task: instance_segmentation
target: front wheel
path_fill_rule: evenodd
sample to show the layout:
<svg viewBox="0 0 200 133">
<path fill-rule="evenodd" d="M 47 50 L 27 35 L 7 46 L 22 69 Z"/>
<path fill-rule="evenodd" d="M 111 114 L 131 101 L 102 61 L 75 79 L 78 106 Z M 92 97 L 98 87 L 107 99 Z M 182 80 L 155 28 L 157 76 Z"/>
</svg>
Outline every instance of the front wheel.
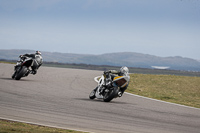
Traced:
<svg viewBox="0 0 200 133">
<path fill-rule="evenodd" d="M 16 70 L 12 76 L 12 79 L 14 79 L 16 75 L 17 71 L 16 73 Z"/>
<path fill-rule="evenodd" d="M 22 70 L 20 70 L 16 73 L 15 80 L 20 80 L 22 76 L 23 77 L 25 75 L 28 69 L 26 66 L 24 66 L 20 69 Z"/>
<path fill-rule="evenodd" d="M 92 99 L 96 98 L 95 94 L 97 89 L 97 87 L 93 90 L 92 91 L 89 96 L 90 99 Z"/>
<path fill-rule="evenodd" d="M 109 102 L 114 98 L 115 98 L 118 93 L 118 87 L 114 87 L 112 88 L 107 92 L 105 94 L 103 98 L 104 102 Z"/>
</svg>

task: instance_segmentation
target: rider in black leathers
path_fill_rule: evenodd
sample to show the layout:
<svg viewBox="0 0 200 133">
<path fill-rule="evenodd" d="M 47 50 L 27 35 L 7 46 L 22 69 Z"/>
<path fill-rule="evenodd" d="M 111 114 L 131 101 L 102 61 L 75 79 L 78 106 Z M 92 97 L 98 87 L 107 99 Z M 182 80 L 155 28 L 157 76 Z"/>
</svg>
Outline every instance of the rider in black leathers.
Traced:
<svg viewBox="0 0 200 133">
<path fill-rule="evenodd" d="M 27 54 L 21 55 L 19 56 L 22 61 L 26 59 L 28 57 L 32 57 L 30 58 L 36 59 L 34 58 L 38 55 L 41 56 L 41 53 L 40 51 L 36 51 L 36 53 L 34 54 Z M 38 73 L 37 72 L 37 71 L 42 64 L 43 62 L 41 59 L 41 61 L 37 68 L 30 67 L 32 68 L 32 69 L 31 73 L 34 74 Z M 42 58 L 43 57 L 41 57 L 41 58 Z"/>
</svg>

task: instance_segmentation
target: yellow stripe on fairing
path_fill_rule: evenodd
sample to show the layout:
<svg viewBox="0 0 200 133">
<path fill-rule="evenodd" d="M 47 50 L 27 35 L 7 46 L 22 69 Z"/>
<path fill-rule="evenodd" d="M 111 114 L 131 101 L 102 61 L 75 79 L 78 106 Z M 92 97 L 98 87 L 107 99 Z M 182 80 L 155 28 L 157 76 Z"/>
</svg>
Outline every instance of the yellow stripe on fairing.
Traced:
<svg viewBox="0 0 200 133">
<path fill-rule="evenodd" d="M 118 79 L 124 76 L 117 76 L 119 77 L 114 77 L 114 80 Z"/>
</svg>

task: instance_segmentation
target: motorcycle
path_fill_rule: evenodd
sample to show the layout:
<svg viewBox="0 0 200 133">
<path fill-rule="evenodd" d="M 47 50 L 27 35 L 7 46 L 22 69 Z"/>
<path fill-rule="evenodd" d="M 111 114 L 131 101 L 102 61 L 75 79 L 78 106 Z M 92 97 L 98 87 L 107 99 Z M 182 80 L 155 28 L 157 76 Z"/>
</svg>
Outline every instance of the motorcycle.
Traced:
<svg viewBox="0 0 200 133">
<path fill-rule="evenodd" d="M 118 91 L 119 93 L 121 86 L 122 88 L 125 87 L 127 85 L 130 79 L 130 76 L 126 75 L 128 76 L 117 76 L 113 77 L 109 72 L 104 72 L 104 73 L 100 78 L 100 76 L 95 79 L 98 83 L 97 87 L 93 90 L 92 91 L 89 96 L 90 99 L 95 99 L 95 98 L 99 99 L 103 99 L 104 102 L 109 102 L 114 98 L 120 97 L 118 95 Z"/>
<path fill-rule="evenodd" d="M 18 60 L 15 66 L 14 73 L 12 76 L 12 79 L 19 80 L 23 77 L 25 77 L 29 75 L 30 74 L 34 74 L 32 70 L 38 69 L 39 67 L 42 63 L 42 57 L 39 55 L 35 55 L 35 57 L 20 56 L 19 58 L 20 58 L 19 62 Z M 31 71 L 29 68 L 30 66 L 32 69 Z"/>
</svg>

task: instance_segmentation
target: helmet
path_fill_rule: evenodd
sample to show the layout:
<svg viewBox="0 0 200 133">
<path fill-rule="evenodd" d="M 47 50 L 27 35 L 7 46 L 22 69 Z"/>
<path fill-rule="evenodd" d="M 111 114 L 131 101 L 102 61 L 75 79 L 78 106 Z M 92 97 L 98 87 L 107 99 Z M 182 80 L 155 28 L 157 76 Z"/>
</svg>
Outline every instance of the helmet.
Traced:
<svg viewBox="0 0 200 133">
<path fill-rule="evenodd" d="M 120 68 L 120 73 L 124 74 L 128 74 L 129 72 L 129 71 L 128 67 L 124 66 Z"/>
<path fill-rule="evenodd" d="M 38 55 L 41 55 L 41 52 L 40 51 L 36 51 L 37 56 Z"/>
</svg>

